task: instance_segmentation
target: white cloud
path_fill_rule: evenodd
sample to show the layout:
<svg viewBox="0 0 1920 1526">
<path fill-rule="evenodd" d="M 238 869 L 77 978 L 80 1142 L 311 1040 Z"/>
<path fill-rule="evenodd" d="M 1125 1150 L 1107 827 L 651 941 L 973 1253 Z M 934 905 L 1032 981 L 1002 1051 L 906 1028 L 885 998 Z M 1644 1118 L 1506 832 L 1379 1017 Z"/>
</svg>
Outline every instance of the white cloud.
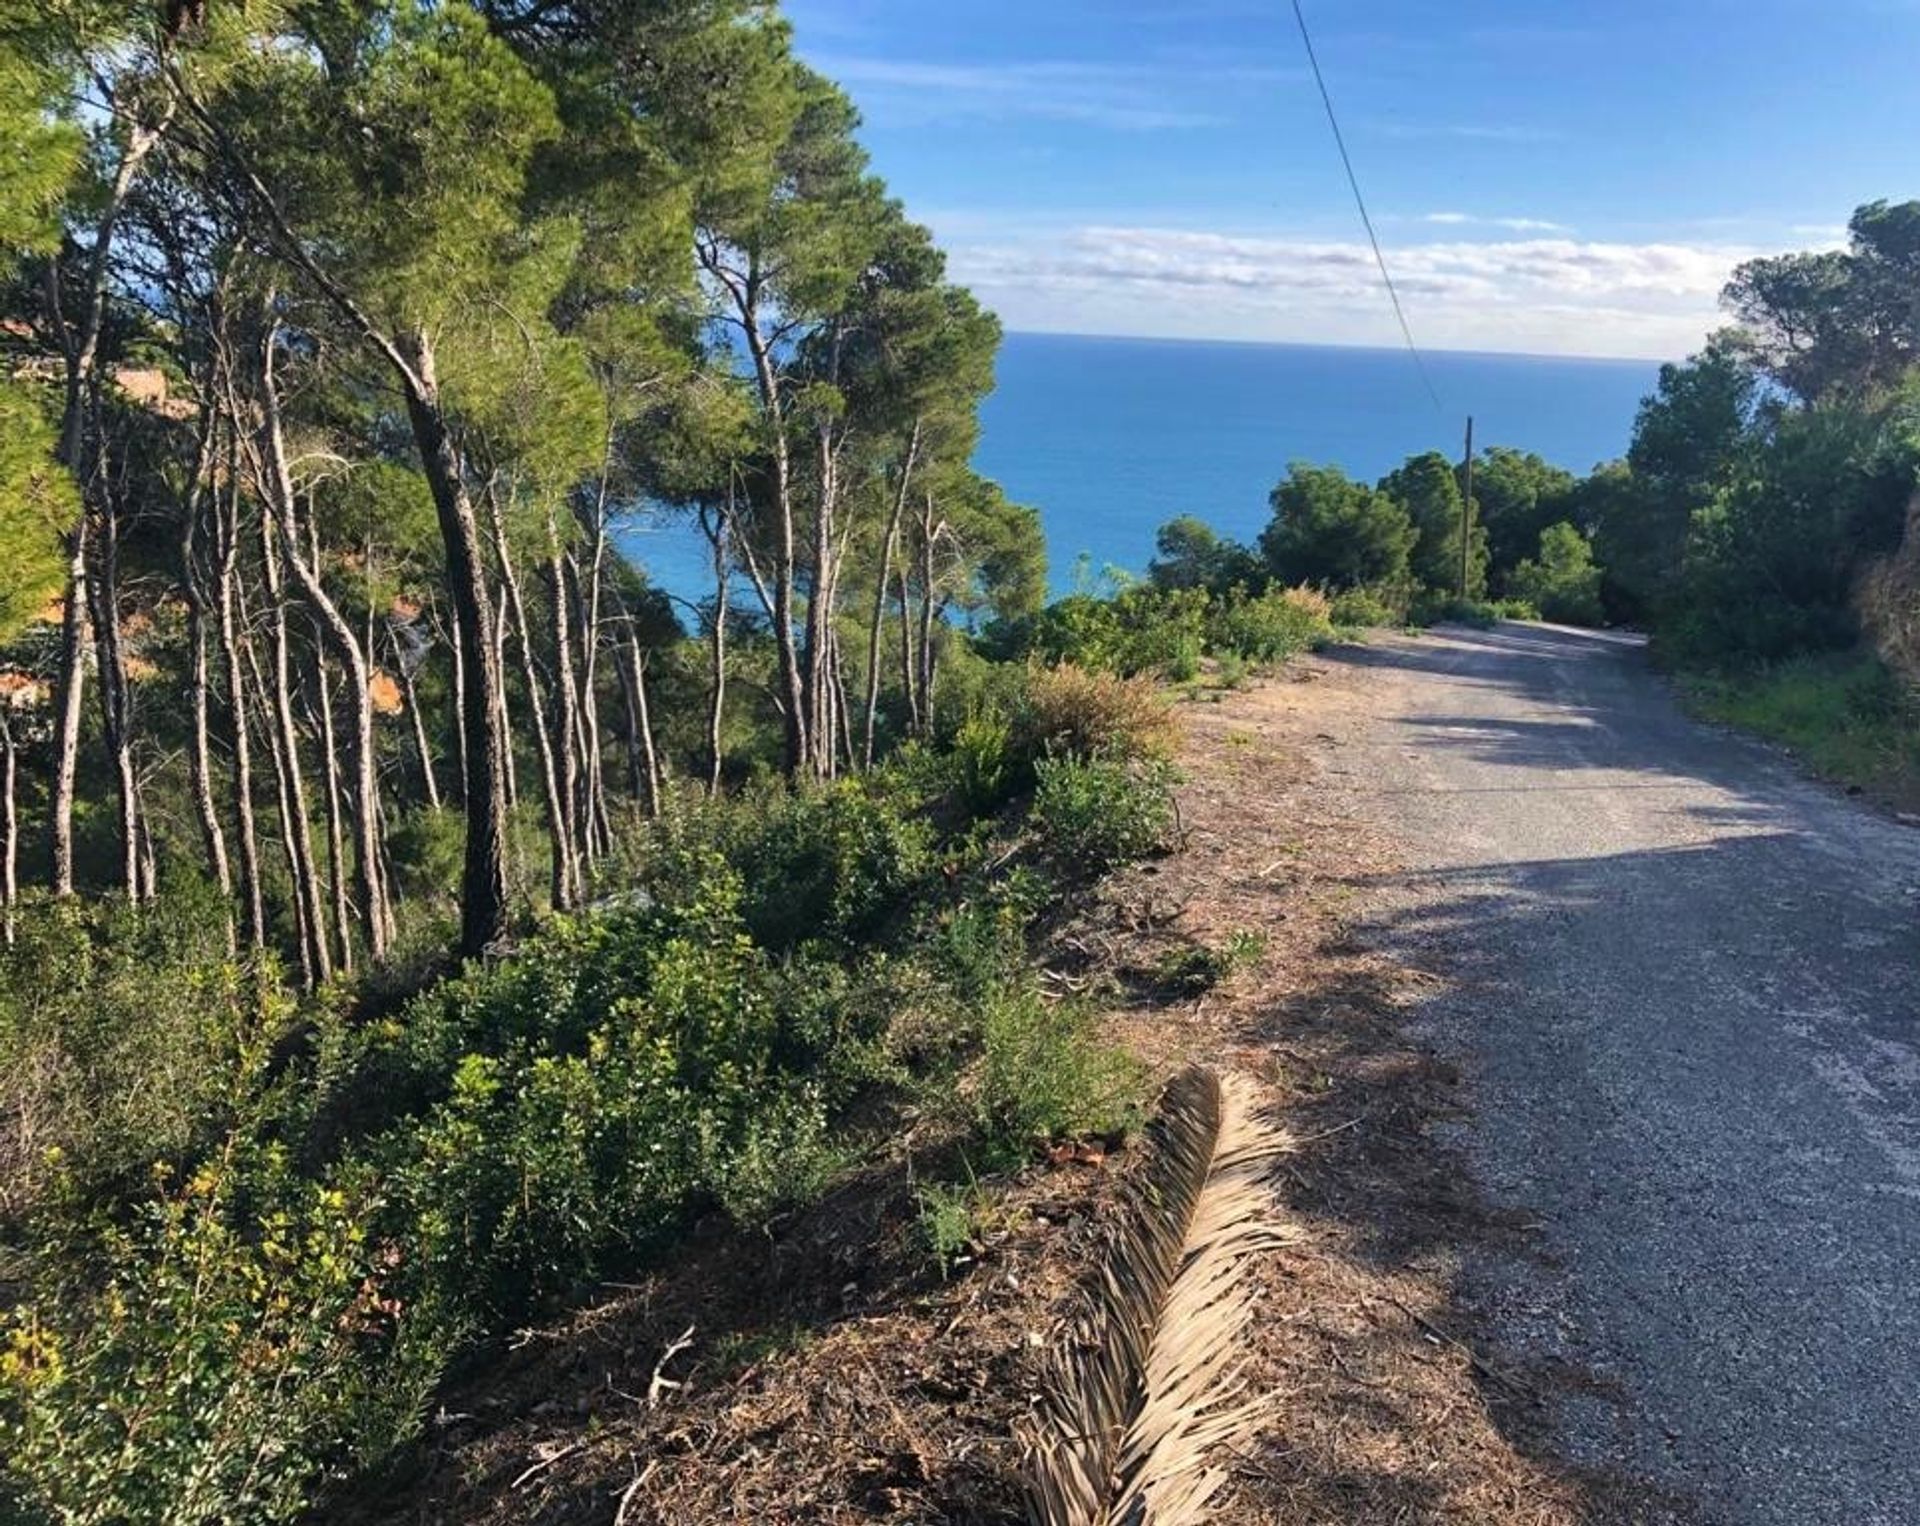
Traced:
<svg viewBox="0 0 1920 1526">
<path fill-rule="evenodd" d="M 810 65 L 849 89 L 868 113 L 883 113 L 894 121 L 927 122 L 1029 118 L 1076 122 L 1131 131 L 1186 129 L 1222 125 L 1225 117 L 1171 102 L 1168 76 L 1152 68 L 1065 61 L 1010 61 L 979 65 L 868 57 L 809 56 Z"/>
<path fill-rule="evenodd" d="M 1154 227 L 1086 226 L 1043 237 L 1010 234 L 959 241 L 953 249 L 952 273 L 970 284 L 1014 327 L 1157 335 L 1364 344 L 1397 342 L 1397 332 L 1370 250 L 1363 242 L 1248 236 Z M 1717 297 L 1735 263 L 1759 251 L 1731 246 L 1581 241 L 1567 237 L 1480 241 L 1415 242 L 1388 249 L 1388 260 L 1417 338 L 1425 347 L 1640 357 L 1684 355 L 1718 322 Z"/>
<path fill-rule="evenodd" d="M 1482 226 L 1517 232 L 1568 232 L 1566 225 L 1552 221 L 1525 217 L 1499 216 L 1488 217 L 1455 211 L 1440 211 L 1426 214 L 1421 220 L 1430 224 L 1454 226 Z"/>
</svg>

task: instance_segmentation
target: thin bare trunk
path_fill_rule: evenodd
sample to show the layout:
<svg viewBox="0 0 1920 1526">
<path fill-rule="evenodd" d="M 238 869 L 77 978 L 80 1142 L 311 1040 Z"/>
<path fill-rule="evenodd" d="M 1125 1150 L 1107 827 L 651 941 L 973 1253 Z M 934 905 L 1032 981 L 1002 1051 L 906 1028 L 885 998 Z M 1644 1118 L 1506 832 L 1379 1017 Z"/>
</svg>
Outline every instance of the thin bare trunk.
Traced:
<svg viewBox="0 0 1920 1526">
<path fill-rule="evenodd" d="M 876 724 L 881 682 L 881 646 L 888 585 L 913 474 L 917 461 L 922 429 L 921 420 L 915 418 L 883 542 L 882 554 L 874 589 L 874 599 L 869 630 L 862 765 L 870 770 L 874 761 Z"/>
<path fill-rule="evenodd" d="M 726 536 L 729 519 L 715 516 L 710 523 L 705 509 L 701 513 L 701 523 L 712 548 L 715 592 L 710 645 L 711 656 L 708 719 L 709 770 L 708 789 L 709 796 L 717 796 L 720 788 L 723 764 L 723 730 L 726 689 L 726 645 L 729 602 Z"/>
<path fill-rule="evenodd" d="M 516 751 L 512 745 L 512 730 L 507 691 L 504 682 L 509 616 L 505 599 L 496 606 L 492 636 L 492 657 L 503 676 L 495 707 L 495 723 L 503 746 L 504 782 L 505 799 L 508 807 L 518 809 L 519 795 Z"/>
<path fill-rule="evenodd" d="M 448 628 L 452 665 L 453 731 L 458 769 L 459 797 L 464 805 L 469 789 L 469 769 L 464 721 L 467 699 L 465 644 L 459 622 L 455 619 Z"/>
<path fill-rule="evenodd" d="M 935 523 L 935 495 L 929 490 L 925 495 L 920 552 L 921 562 L 922 600 L 919 644 L 920 674 L 919 678 L 920 718 L 923 734 L 931 735 L 934 727 L 934 691 L 936 660 L 935 641 L 936 593 L 937 580 L 935 550 L 943 527 Z"/>
<path fill-rule="evenodd" d="M 240 535 L 237 455 L 229 457 L 229 480 L 225 512 L 216 496 L 216 565 L 215 608 L 219 643 L 224 659 L 232 754 L 232 797 L 237 831 L 243 920 L 248 944 L 256 950 L 264 947 L 266 933 L 258 840 L 254 808 L 250 723 L 242 670 L 242 635 L 236 615 L 235 569 Z"/>
<path fill-rule="evenodd" d="M 54 764 L 49 813 L 50 890 L 59 898 L 73 895 L 73 816 L 87 659 L 91 644 L 87 589 L 90 579 L 88 568 L 89 518 L 83 513 L 68 539 L 69 564 L 62 623 Z"/>
<path fill-rule="evenodd" d="M 421 770 L 424 792 L 429 808 L 437 812 L 443 807 L 434 760 L 420 704 L 413 663 L 395 640 L 394 657 L 403 692 L 403 699 L 409 713 Z"/>
<path fill-rule="evenodd" d="M 650 710 L 646 684 L 646 663 L 636 634 L 630 631 L 628 639 L 628 661 L 630 673 L 632 718 L 643 772 L 645 806 L 650 817 L 659 817 L 662 806 L 662 782 L 650 719 Z"/>
<path fill-rule="evenodd" d="M 334 721 L 333 695 L 324 646 L 319 632 L 315 630 L 314 655 L 317 695 L 312 722 L 318 738 L 323 762 L 323 799 L 327 830 L 326 842 L 336 959 L 340 969 L 350 973 L 355 965 L 351 929 L 354 916 L 348 888 L 338 745 Z"/>
<path fill-rule="evenodd" d="M 550 506 L 545 517 L 549 556 L 545 573 L 550 601 L 551 635 L 555 653 L 556 711 L 553 721 L 559 789 L 565 810 L 577 894 L 583 890 L 582 862 L 592 857 L 585 824 L 586 810 L 580 795 L 580 705 L 573 655 L 569 594 L 563 556 Z"/>
<path fill-rule="evenodd" d="M 97 395 L 98 352 L 105 319 L 109 265 L 119 217 L 148 156 L 172 123 L 173 109 L 170 105 L 156 123 L 134 122 L 97 222 L 77 326 L 67 320 L 57 261 L 48 263 L 45 284 L 47 316 L 59 338 L 64 359 L 64 401 L 57 457 L 81 482 L 83 508 L 66 536 L 68 568 L 58 684 L 59 697 L 53 781 L 49 809 L 50 887 L 57 897 L 73 894 L 73 814 L 89 635 L 89 508 L 96 490 L 97 452 L 83 449 L 86 422 Z"/>
<path fill-rule="evenodd" d="M 274 368 L 278 337 L 270 327 L 260 346 L 259 369 L 264 495 L 276 525 L 285 559 L 324 636 L 339 657 L 346 680 L 351 718 L 352 809 L 355 827 L 355 858 L 369 959 L 377 964 L 385 958 L 391 937 L 391 920 L 385 893 L 378 828 L 378 788 L 369 655 L 362 651 L 358 636 L 320 580 L 318 561 L 308 562 L 296 520 L 295 489 L 288 460 Z"/>
<path fill-rule="evenodd" d="M 261 684 L 273 723 L 272 735 L 281 795 L 282 825 L 299 914 L 302 968 L 311 986 L 328 979 L 332 972 L 328 932 L 312 857 L 311 822 L 291 695 L 291 656 L 279 542 L 264 515 L 260 524 L 262 563 L 268 600 L 271 647 L 271 681 Z"/>
<path fill-rule="evenodd" d="M 212 413 L 209 409 L 198 446 L 195 470 L 183 511 L 182 540 L 182 588 L 186 598 L 191 728 L 189 758 L 190 786 L 211 872 L 224 897 L 232 894 L 232 877 L 225 835 L 216 803 L 212 774 L 209 698 L 211 684 L 207 642 L 207 591 L 199 549 L 199 536 L 208 495 L 213 439 Z M 229 942 L 234 924 L 229 916 Z"/>
<path fill-rule="evenodd" d="M 908 727 L 910 735 L 919 735 L 921 730 L 921 708 L 919 696 L 917 655 L 914 646 L 912 607 L 907 569 L 903 561 L 896 574 L 898 603 L 900 608 L 901 660 L 902 685 L 908 709 Z"/>
<path fill-rule="evenodd" d="M 101 539 L 90 587 L 96 663 L 99 675 L 103 738 L 114 775 L 120 831 L 122 885 L 130 901 L 143 900 L 143 878 L 140 854 L 140 799 L 132 749 L 130 718 L 131 696 L 125 666 L 118 603 L 118 523 L 111 509 L 101 516 L 98 528 Z"/>
<path fill-rule="evenodd" d="M 578 875 L 574 857 L 570 806 L 560 778 L 548 723 L 544 689 L 535 660 L 527 614 L 497 498 L 488 492 L 490 522 L 504 595 L 501 608 L 510 618 L 521 661 L 522 680 L 526 690 L 548 816 L 551 866 L 550 891 L 552 904 L 557 911 L 571 909 L 578 901 Z"/>
</svg>

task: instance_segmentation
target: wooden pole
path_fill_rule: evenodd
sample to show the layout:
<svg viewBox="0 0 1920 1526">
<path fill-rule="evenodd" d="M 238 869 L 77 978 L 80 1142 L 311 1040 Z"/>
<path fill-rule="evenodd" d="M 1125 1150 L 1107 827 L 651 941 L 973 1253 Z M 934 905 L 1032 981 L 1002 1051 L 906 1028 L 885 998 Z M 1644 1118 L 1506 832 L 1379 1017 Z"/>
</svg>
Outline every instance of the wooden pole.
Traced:
<svg viewBox="0 0 1920 1526">
<path fill-rule="evenodd" d="M 1474 430 L 1473 419 L 1469 415 L 1466 426 L 1463 503 L 1460 534 L 1460 565 L 1458 595 L 1463 604 L 1468 598 L 1469 590 L 1471 543 L 1471 532 L 1473 516 Z"/>
</svg>

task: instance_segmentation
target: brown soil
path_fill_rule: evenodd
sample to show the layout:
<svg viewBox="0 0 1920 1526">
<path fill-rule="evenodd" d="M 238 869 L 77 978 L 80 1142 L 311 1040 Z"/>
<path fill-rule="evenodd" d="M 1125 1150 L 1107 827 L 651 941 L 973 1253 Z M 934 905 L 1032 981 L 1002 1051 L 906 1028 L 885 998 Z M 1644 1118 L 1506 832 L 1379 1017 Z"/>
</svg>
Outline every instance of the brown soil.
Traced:
<svg viewBox="0 0 1920 1526">
<path fill-rule="evenodd" d="M 1263 1270 L 1253 1381 L 1276 1398 L 1269 1423 L 1235 1460 L 1221 1523 L 1471 1523 L 1488 1526 L 1665 1520 L 1665 1508 L 1622 1483 L 1553 1460 L 1542 1420 L 1549 1398 L 1591 1385 L 1582 1374 L 1531 1367 L 1497 1350 L 1458 1294 L 1461 1259 L 1474 1248 L 1533 1255 L 1526 1223 L 1486 1210 L 1435 1129 L 1460 1113 L 1453 1071 L 1407 1036 L 1405 1011 L 1436 978 L 1389 962 L 1350 937 L 1358 884 L 1394 869 L 1393 845 L 1317 787 L 1317 759 L 1344 731 L 1349 698 L 1338 679 L 1309 662 L 1253 689 L 1183 706 L 1183 851 L 1112 881 L 1049 945 L 1051 979 L 1108 1001 L 1116 1034 L 1164 1073 L 1192 1059 L 1237 1066 L 1260 1079 L 1297 1144 L 1283 1171 L 1283 1198 L 1300 1237 Z M 1028 1405 L 1042 1351 L 1092 1259 L 1123 1163 L 1062 1159 L 1000 1184 L 974 1254 L 943 1281 L 918 1247 L 908 1163 L 876 1169 L 768 1240 L 711 1233 L 670 1272 L 631 1288 L 604 1288 L 578 1315 L 533 1333 L 450 1395 L 405 1480 L 355 1518 L 384 1521 L 690 1526 L 695 1523 L 1008 1522 L 1020 1519 L 1011 1428 Z M 1257 957 L 1200 996 L 1170 989 L 1168 960 L 1244 930 L 1265 939 Z"/>
</svg>

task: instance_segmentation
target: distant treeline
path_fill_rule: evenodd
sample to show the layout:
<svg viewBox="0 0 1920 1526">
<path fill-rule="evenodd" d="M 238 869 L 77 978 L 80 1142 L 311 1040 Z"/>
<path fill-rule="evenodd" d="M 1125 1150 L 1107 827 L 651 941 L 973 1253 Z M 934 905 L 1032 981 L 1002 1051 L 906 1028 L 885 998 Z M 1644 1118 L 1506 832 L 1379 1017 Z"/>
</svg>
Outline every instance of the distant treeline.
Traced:
<svg viewBox="0 0 1920 1526">
<path fill-rule="evenodd" d="M 1894 667 L 1920 678 L 1920 579 L 1906 533 L 1920 467 L 1920 202 L 1876 203 L 1855 212 L 1848 249 L 1753 260 L 1738 268 L 1722 299 L 1735 320 L 1686 363 L 1663 366 L 1655 393 L 1643 400 L 1625 456 L 1579 477 L 1530 454 L 1493 446 L 1474 460 L 1471 515 L 1463 517 L 1465 467 L 1434 452 L 1413 457 L 1371 487 L 1334 468 L 1295 464 L 1272 494 L 1273 521 L 1252 548 L 1219 538 L 1201 519 L 1179 518 L 1163 527 L 1150 580 L 1163 589 L 1312 584 L 1384 617 L 1423 619 L 1449 610 L 1460 595 L 1462 523 L 1469 527 L 1466 598 L 1486 610 L 1531 613 L 1574 623 L 1645 626 L 1669 661 L 1692 667 L 1738 667 L 1849 647 L 1870 636 Z"/>
</svg>

